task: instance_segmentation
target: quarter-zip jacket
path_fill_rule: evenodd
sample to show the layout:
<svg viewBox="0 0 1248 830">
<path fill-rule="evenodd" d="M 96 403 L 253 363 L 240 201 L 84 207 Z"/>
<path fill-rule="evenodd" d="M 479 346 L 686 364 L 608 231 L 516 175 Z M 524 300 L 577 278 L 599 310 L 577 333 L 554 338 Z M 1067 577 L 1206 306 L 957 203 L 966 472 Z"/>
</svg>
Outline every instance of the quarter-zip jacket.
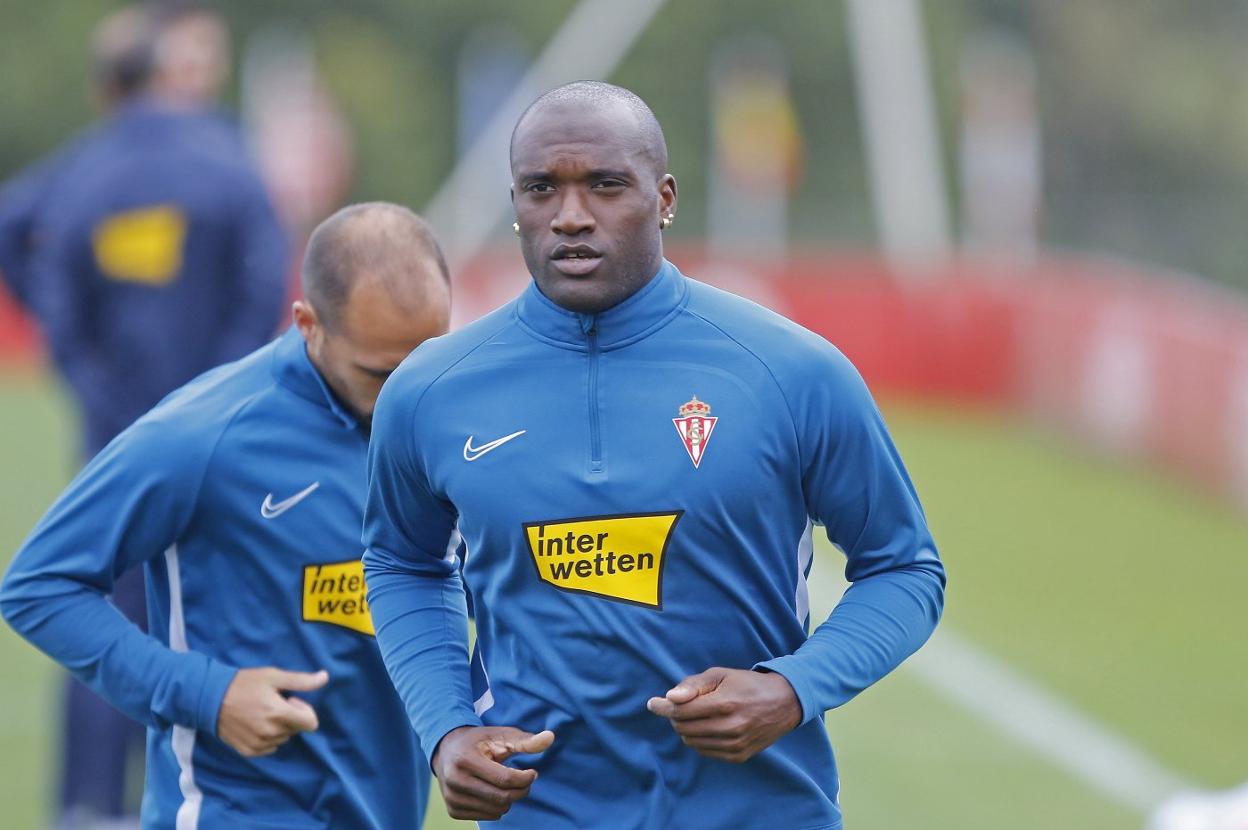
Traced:
<svg viewBox="0 0 1248 830">
<path fill-rule="evenodd" d="M 367 435 L 354 418 L 340 406 L 307 357 L 302 337 L 294 330 L 242 360 L 213 371 L 176 392 L 115 439 L 78 475 L 27 539 L 0 586 L 0 610 L 16 630 L 118 708 L 148 726 L 146 787 L 140 816 L 144 828 L 247 830 L 254 828 L 418 828 L 423 814 L 430 775 L 377 651 L 365 602 L 359 539 L 364 496 Z M 318 712 L 319 730 L 296 735 L 269 757 L 245 758 L 215 737 L 219 707 L 237 668 L 267 665 L 298 671 L 328 670 L 330 682 L 318 691 L 300 695 Z M 128 622 L 105 599 L 117 574 L 141 564 L 146 568 L 150 637 Z"/>
<path fill-rule="evenodd" d="M 556 743 L 540 757 L 518 759 L 541 773 L 527 798 L 515 804 L 499 826 L 548 830 L 698 827 L 817 829 L 841 827 L 836 769 L 821 717 L 887 673 L 928 638 L 942 610 L 944 573 L 915 493 L 866 387 L 848 361 L 823 339 L 752 303 L 687 279 L 668 262 L 640 292 L 597 316 L 571 313 L 550 302 L 533 284 L 517 300 L 464 329 L 420 346 L 386 383 L 377 407 L 370 451 L 364 562 L 381 652 L 427 752 L 452 728 L 483 723 L 554 730 Z M 744 765 L 708 760 L 681 743 L 668 721 L 646 712 L 646 699 L 711 666 L 773 670 L 789 680 L 802 707 L 802 725 Z M 844 551 L 850 588 L 832 614 L 810 636 L 807 586 L 816 523 Z M 474 600 L 477 646 L 469 667 L 459 570 L 446 542 L 456 526 L 466 546 L 461 575 Z"/>
</svg>

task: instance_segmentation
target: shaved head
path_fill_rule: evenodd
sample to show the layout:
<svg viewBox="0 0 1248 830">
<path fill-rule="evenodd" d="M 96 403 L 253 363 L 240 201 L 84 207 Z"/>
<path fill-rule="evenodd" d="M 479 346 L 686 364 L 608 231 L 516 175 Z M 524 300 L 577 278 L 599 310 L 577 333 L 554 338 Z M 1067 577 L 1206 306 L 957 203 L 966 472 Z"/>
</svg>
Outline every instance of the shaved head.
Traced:
<svg viewBox="0 0 1248 830">
<path fill-rule="evenodd" d="M 412 350 L 428 339 L 447 333 L 450 313 L 450 283 L 445 260 L 426 222 L 408 209 L 391 203 L 378 202 L 353 205 L 336 212 L 317 227 L 309 240 L 302 268 L 302 283 L 306 299 L 293 303 L 294 321 L 306 341 L 308 358 L 340 402 L 367 427 L 383 382 Z"/>
<path fill-rule="evenodd" d="M 301 274 L 304 294 L 325 327 L 333 332 L 340 325 L 346 305 L 354 289 L 363 281 L 381 287 L 402 307 L 417 307 L 425 301 L 429 292 L 428 271 L 432 269 L 441 280 L 449 285 L 449 275 L 444 257 L 427 223 L 408 208 L 385 202 L 355 204 L 342 209 L 320 224 L 309 239 Z"/>
<path fill-rule="evenodd" d="M 625 88 L 601 81 L 580 80 L 552 89 L 535 100 L 519 118 L 511 136 L 511 158 L 514 166 L 516 141 L 533 116 L 548 110 L 599 111 L 617 108 L 625 110 L 631 114 L 639 147 L 650 160 L 657 177 L 667 172 L 668 156 L 665 138 L 661 127 L 652 111 L 640 97 Z"/>
</svg>

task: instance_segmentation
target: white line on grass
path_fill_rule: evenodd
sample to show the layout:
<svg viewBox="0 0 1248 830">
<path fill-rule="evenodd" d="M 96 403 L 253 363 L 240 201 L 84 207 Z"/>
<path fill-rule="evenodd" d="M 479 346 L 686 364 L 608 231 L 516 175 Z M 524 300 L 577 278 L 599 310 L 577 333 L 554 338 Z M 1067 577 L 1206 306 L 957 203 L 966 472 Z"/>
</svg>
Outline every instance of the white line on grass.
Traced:
<svg viewBox="0 0 1248 830">
<path fill-rule="evenodd" d="M 931 640 L 902 666 L 921 681 L 976 718 L 986 722 L 1112 800 L 1144 815 L 1177 791 L 1194 789 L 1194 784 L 1171 771 L 1137 746 L 970 642 L 942 623 Z M 831 556 L 820 555 L 811 574 L 811 586 L 824 615 L 844 591 L 845 583 L 836 576 L 836 562 Z"/>
</svg>

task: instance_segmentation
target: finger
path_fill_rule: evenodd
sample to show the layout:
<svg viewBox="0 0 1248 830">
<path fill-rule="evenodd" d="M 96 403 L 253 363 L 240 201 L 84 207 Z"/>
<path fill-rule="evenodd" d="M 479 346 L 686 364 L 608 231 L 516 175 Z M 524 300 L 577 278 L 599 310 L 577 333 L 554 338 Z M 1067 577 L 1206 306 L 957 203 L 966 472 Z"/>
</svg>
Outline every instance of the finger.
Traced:
<svg viewBox="0 0 1248 830">
<path fill-rule="evenodd" d="M 274 720 L 280 725 L 294 732 L 315 731 L 319 725 L 319 721 L 314 709 L 305 701 L 293 697 L 283 699 L 281 704 L 274 716 Z"/>
<path fill-rule="evenodd" d="M 272 669 L 269 678 L 275 687 L 281 690 L 299 692 L 310 692 L 321 688 L 328 682 L 329 676 L 325 670 L 310 673 Z"/>
<path fill-rule="evenodd" d="M 482 821 L 490 821 L 498 819 L 510 809 L 511 803 L 495 804 L 483 799 L 451 793 L 444 793 L 444 798 L 447 808 L 448 814 L 453 818 L 461 820 Z"/>
<path fill-rule="evenodd" d="M 671 717 L 671 713 L 675 711 L 676 705 L 665 697 L 652 697 L 647 701 L 646 708 L 653 714 L 663 717 Z"/>
<path fill-rule="evenodd" d="M 476 798 L 493 805 L 502 805 L 526 797 L 530 790 L 530 785 L 536 778 L 536 773 L 530 770 L 521 771 L 509 770 L 528 774 L 520 777 L 504 776 L 501 771 L 483 777 L 471 771 L 450 777 L 446 783 L 446 788 L 464 797 Z"/>
<path fill-rule="evenodd" d="M 480 782 L 490 789 L 510 791 L 525 790 L 539 777 L 537 771 L 530 769 L 515 769 L 484 757 L 465 759 L 458 770 L 466 776 Z"/>
<path fill-rule="evenodd" d="M 702 695 L 712 693 L 720 684 L 726 675 L 726 669 L 715 667 L 701 673 L 687 677 L 671 689 L 665 695 L 666 699 L 674 703 L 680 704 L 687 703 Z"/>
<path fill-rule="evenodd" d="M 746 742 L 739 736 L 689 736 L 681 735 L 682 741 L 687 745 L 702 753 L 716 753 L 725 754 L 739 752 L 745 748 Z"/>
<path fill-rule="evenodd" d="M 483 747 L 486 756 L 496 761 L 503 761 L 517 754 L 535 754 L 543 752 L 552 745 L 555 737 L 553 731 L 545 730 L 536 734 L 530 734 L 517 729 L 505 728 L 490 737 Z"/>
<path fill-rule="evenodd" d="M 741 724 L 731 720 L 722 718 L 703 718 L 687 721 L 673 720 L 673 729 L 684 739 L 706 738 L 732 740 L 742 737 L 744 731 Z"/>
<path fill-rule="evenodd" d="M 719 719 L 732 715 L 732 704 L 713 695 L 703 695 L 683 704 L 673 704 L 665 699 L 659 699 L 664 702 L 655 705 L 664 716 L 675 722 L 680 721 L 690 721 L 706 719 Z"/>
<path fill-rule="evenodd" d="M 259 743 L 248 747 L 244 750 L 240 750 L 240 753 L 246 757 L 261 757 L 273 754 L 278 747 L 278 744 L 263 743 Z"/>
</svg>

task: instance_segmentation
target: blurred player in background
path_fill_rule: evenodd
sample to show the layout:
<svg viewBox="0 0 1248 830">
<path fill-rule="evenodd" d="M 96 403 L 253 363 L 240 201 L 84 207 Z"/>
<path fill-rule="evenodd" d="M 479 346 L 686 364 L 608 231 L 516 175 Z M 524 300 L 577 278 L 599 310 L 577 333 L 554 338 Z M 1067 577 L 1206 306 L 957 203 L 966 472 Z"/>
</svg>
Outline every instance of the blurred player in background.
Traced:
<svg viewBox="0 0 1248 830">
<path fill-rule="evenodd" d="M 219 17 L 195 5 L 153 6 L 144 10 L 151 33 L 147 71 L 137 89 L 107 120 L 76 146 L 41 203 L 27 296 L 45 331 L 54 358 L 83 408 L 88 458 L 172 389 L 211 367 L 240 357 L 267 341 L 276 329 L 284 296 L 288 243 L 237 130 L 213 106 L 228 70 L 228 37 Z"/>
<path fill-rule="evenodd" d="M 702 828 L 835 830 L 840 827 L 839 783 L 822 716 L 883 676 L 929 638 L 943 607 L 944 571 L 913 488 L 863 380 L 845 358 L 823 339 L 752 303 L 685 278 L 663 255 L 661 231 L 673 222 L 677 203 L 663 133 L 649 108 L 635 94 L 608 84 L 580 81 L 545 94 L 522 115 L 512 137 L 513 198 L 522 252 L 534 281 L 518 299 L 456 333 L 420 348 L 391 378 L 380 397 L 370 452 L 365 564 L 380 648 L 430 759 L 451 815 L 535 830 Z M 829 618 L 808 637 L 807 587 L 815 523 L 846 553 L 849 588 Z M 459 570 L 446 548 L 460 534 L 466 547 L 461 577 L 472 594 L 478 639 L 470 668 Z"/>
<path fill-rule="evenodd" d="M 83 420 L 83 456 L 88 458 L 173 389 L 213 366 L 239 358 L 268 341 L 278 326 L 288 267 L 287 240 L 237 130 L 215 107 L 230 61 L 228 33 L 220 17 L 205 7 L 182 2 L 127 6 L 102 21 L 92 38 L 93 92 L 105 119 L 9 184 L 0 195 L 0 269 L 15 296 L 41 324 L 51 354 L 78 404 Z M 73 680 L 67 690 L 58 824 L 68 829 L 124 814 L 126 755 L 141 748 L 141 731 Z M 142 574 L 137 570 L 115 585 L 114 602 L 133 620 L 143 623 Z"/>
<path fill-rule="evenodd" d="M 88 464 L 39 523 L 14 560 L 0 590 L 0 609 L 14 628 L 126 714 L 148 725 L 147 784 L 141 813 L 144 828 L 353 828 L 411 830 L 422 823 L 429 770 L 376 648 L 364 585 L 359 540 L 365 490 L 365 463 L 373 406 L 384 379 L 421 342 L 448 330 L 450 291 L 445 262 L 425 222 L 403 207 L 374 202 L 343 209 L 320 225 L 310 240 L 302 271 L 306 300 L 294 303 L 294 326 L 277 341 L 182 388 L 122 433 Z M 118 575 L 142 565 L 147 572 L 151 636 L 123 618 L 105 599 Z"/>
<path fill-rule="evenodd" d="M 66 145 L 17 174 L 0 188 L 0 278 L 20 305 L 29 307 L 28 292 L 30 266 L 38 238 L 36 224 L 40 206 L 55 181 L 56 173 L 69 163 L 78 147 L 88 143 L 96 130 L 90 129 Z M 104 117 L 145 90 L 149 78 L 155 32 L 153 16 L 143 7 L 128 6 L 108 16 L 96 28 L 90 40 L 91 73 L 89 94 L 94 108 Z"/>
</svg>

